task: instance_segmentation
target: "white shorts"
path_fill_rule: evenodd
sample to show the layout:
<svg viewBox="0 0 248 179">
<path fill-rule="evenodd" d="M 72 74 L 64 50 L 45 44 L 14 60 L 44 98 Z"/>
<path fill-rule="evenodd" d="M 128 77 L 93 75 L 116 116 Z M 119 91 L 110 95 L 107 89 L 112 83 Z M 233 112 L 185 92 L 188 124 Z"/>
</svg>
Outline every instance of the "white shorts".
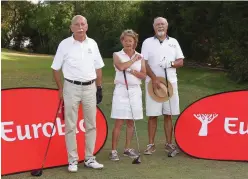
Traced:
<svg viewBox="0 0 248 179">
<path fill-rule="evenodd" d="M 125 85 L 120 84 L 116 84 L 113 95 L 112 106 L 111 114 L 111 118 L 116 119 L 132 119 L 134 118 L 136 120 L 143 119 L 143 115 L 142 98 L 142 91 L 140 85 L 135 85 L 129 86 L 129 98 L 128 97 L 128 93 Z M 130 104 L 131 102 L 132 110 L 131 112 Z M 132 115 L 133 112 L 133 117 Z"/>
<path fill-rule="evenodd" d="M 179 115 L 180 113 L 179 101 L 178 88 L 177 82 L 173 82 L 175 83 L 171 83 L 173 88 L 173 96 L 168 101 L 160 103 L 153 100 L 148 93 L 147 87 L 148 85 L 148 83 L 146 83 L 146 115 L 149 116 L 159 116 L 164 114 L 167 115 Z M 170 104 L 171 106 L 171 112 L 170 109 Z"/>
</svg>

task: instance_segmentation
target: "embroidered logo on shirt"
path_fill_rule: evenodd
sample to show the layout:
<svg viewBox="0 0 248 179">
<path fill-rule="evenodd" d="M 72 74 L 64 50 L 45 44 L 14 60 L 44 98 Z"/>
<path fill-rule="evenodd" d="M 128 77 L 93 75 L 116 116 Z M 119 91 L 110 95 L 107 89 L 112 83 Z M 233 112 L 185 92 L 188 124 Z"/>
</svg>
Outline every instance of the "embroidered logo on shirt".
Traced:
<svg viewBox="0 0 248 179">
<path fill-rule="evenodd" d="M 174 44 L 168 44 L 170 47 L 175 48 L 176 48 L 176 45 Z"/>
<path fill-rule="evenodd" d="M 88 52 L 90 54 L 92 54 L 92 51 L 89 47 Z"/>
</svg>

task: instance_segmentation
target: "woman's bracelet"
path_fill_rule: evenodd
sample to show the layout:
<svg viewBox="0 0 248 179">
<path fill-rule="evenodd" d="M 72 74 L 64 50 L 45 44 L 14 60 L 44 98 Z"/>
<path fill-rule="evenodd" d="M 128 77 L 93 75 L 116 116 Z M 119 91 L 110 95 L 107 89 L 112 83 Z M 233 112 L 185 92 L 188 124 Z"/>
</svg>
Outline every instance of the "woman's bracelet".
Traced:
<svg viewBox="0 0 248 179">
<path fill-rule="evenodd" d="M 131 73 L 132 69 L 128 68 L 125 70 L 130 73 Z"/>
</svg>

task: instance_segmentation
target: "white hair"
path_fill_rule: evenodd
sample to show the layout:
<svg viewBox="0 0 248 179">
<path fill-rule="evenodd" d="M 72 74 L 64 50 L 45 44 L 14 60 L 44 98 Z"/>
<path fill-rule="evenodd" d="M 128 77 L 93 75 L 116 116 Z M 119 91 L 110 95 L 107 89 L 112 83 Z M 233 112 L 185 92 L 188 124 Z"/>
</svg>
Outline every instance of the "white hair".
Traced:
<svg viewBox="0 0 248 179">
<path fill-rule="evenodd" d="M 76 15 L 72 18 L 71 23 L 72 24 L 74 24 L 78 17 L 79 18 L 83 18 L 86 22 L 87 24 L 87 20 L 84 16 L 80 15 Z"/>
<path fill-rule="evenodd" d="M 167 19 L 163 17 L 157 17 L 155 18 L 154 19 L 153 26 L 155 26 L 155 24 L 156 20 L 160 19 L 164 19 L 162 20 L 165 21 L 165 22 L 168 28 L 168 24 L 169 26 Z"/>
</svg>

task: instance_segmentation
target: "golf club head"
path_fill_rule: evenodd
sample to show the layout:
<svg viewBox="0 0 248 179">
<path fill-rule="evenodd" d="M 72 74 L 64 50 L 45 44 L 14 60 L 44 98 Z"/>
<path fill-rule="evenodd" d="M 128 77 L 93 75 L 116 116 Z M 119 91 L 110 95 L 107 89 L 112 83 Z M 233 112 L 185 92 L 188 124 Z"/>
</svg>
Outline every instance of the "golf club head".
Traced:
<svg viewBox="0 0 248 179">
<path fill-rule="evenodd" d="M 132 161 L 132 164 L 140 164 L 141 162 L 140 155 Z"/>
<path fill-rule="evenodd" d="M 176 156 L 178 152 L 176 151 L 178 150 L 174 150 L 174 151 L 168 153 L 168 157 L 172 157 Z"/>
<path fill-rule="evenodd" d="M 31 173 L 32 176 L 37 176 L 37 177 L 42 175 L 42 173 L 43 173 L 41 169 L 35 169 L 37 170 L 33 170 Z"/>
<path fill-rule="evenodd" d="M 169 157 L 173 157 L 171 152 L 169 152 L 167 156 Z"/>
</svg>

